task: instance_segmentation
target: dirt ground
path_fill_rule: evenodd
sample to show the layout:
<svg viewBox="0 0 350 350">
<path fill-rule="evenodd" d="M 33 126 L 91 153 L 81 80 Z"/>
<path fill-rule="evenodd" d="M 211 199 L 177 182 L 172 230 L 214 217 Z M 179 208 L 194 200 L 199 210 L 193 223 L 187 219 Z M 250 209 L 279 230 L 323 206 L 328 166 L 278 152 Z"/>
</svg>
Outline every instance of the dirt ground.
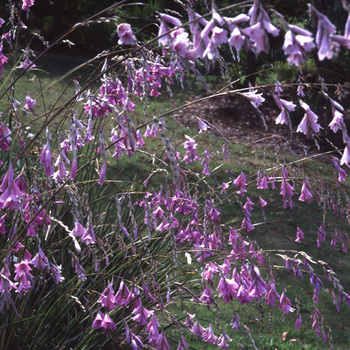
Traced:
<svg viewBox="0 0 350 350">
<path fill-rule="evenodd" d="M 311 139 L 307 139 L 305 135 L 296 132 L 297 126 L 301 120 L 304 113 L 298 105 L 293 115 L 293 133 L 288 126 L 275 124 L 275 120 L 280 112 L 270 91 L 266 91 L 262 93 L 266 101 L 259 107 L 261 114 L 256 110 L 246 98 L 238 95 L 230 95 L 217 97 L 204 100 L 193 104 L 182 110 L 176 115 L 177 119 L 182 125 L 196 129 L 198 129 L 198 118 L 202 119 L 213 127 L 205 132 L 219 135 L 220 134 L 233 143 L 243 142 L 258 147 L 265 147 L 274 149 L 278 149 L 285 152 L 289 152 L 296 156 L 303 156 L 322 151 L 329 150 L 331 145 L 324 141 L 324 134 L 316 135 L 316 141 Z M 327 111 L 325 106 L 319 119 L 320 124 L 324 125 L 326 121 L 325 115 Z M 199 96 L 197 95 L 190 98 L 187 102 L 203 99 L 203 95 Z M 281 98 L 288 100 L 292 99 L 282 95 Z"/>
</svg>

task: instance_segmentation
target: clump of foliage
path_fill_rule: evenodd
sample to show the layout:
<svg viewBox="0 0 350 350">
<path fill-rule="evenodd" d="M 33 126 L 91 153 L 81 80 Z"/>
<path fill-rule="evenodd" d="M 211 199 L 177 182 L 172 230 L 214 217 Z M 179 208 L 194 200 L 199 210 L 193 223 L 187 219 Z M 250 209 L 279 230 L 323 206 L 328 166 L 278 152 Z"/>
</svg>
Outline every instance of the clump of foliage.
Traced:
<svg viewBox="0 0 350 350">
<path fill-rule="evenodd" d="M 219 149 L 198 141 L 201 137 L 168 131 L 169 119 L 189 104 L 150 114 L 147 105 L 160 95 L 172 94 L 173 85 L 186 85 L 186 76 L 194 75 L 205 84 L 204 73 L 217 63 L 222 71 L 224 88 L 214 96 L 231 95 L 248 101 L 266 127 L 266 120 L 259 108 L 265 100 L 259 86 L 236 89 L 220 53 L 221 48 L 227 44 L 234 60 L 239 60 L 240 49 L 257 55 L 270 52 L 269 40 L 284 31 L 283 49 L 289 65 L 301 68 L 315 49 L 319 60 L 331 59 L 340 49 L 350 49 L 350 18 L 342 35 L 325 15 L 310 5 L 310 13 L 317 17 L 317 34 L 287 22 L 282 14 L 259 1 L 244 1 L 219 9 L 213 1 L 210 13 L 201 15 L 194 11 L 189 2 L 182 3 L 182 15 L 167 11 L 157 12 L 159 30 L 157 38 L 141 43 L 130 24 L 119 21 L 116 28 L 118 44 L 64 75 L 74 77 L 72 95 L 63 101 L 60 97 L 50 107 L 44 104 L 52 86 L 27 93 L 24 101 L 18 101 L 16 87 L 23 78 L 34 81 L 41 57 L 58 44 L 70 42 L 68 36 L 78 28 L 101 22 L 103 12 L 77 24 L 51 44 L 42 41 L 47 46 L 39 55 L 30 50 L 30 41 L 18 59 L 17 35 L 30 30 L 24 25 L 35 0 L 9 2 L 11 16 L 8 20 L 1 20 L 0 71 L 6 70 L 1 79 L 0 97 L 3 101 L 0 128 L 1 169 L 0 224 L 1 239 L 0 263 L 1 349 L 128 348 L 185 349 L 190 335 L 213 346 L 229 348 L 233 331 L 245 334 L 249 343 L 256 348 L 255 335 L 244 320 L 245 309 L 252 304 L 278 308 L 283 315 L 295 314 L 295 328 L 299 330 L 304 322 L 330 345 L 333 338 L 319 307 L 323 285 L 329 288 L 336 310 L 343 304 L 350 304 L 350 297 L 330 265 L 307 254 L 303 250 L 261 247 L 251 239 L 251 233 L 262 222 L 252 213 L 259 210 L 265 224 L 269 206 L 277 206 L 291 219 L 295 202 L 321 210 L 323 218 L 315 229 L 317 248 L 330 242 L 335 254 L 348 254 L 349 238 L 342 228 L 348 220 L 349 197 L 346 192 L 346 167 L 350 166 L 350 142 L 343 116 L 344 107 L 329 94 L 324 80 L 314 84 L 330 106 L 333 119 L 329 125 L 322 125 L 306 97 L 308 83 L 299 68 L 294 89 L 298 97 L 282 98 L 284 86 L 277 80 L 272 89 L 273 98 L 280 112 L 275 121 L 293 131 L 290 115 L 299 104 L 304 116 L 295 130 L 318 145 L 321 128 L 329 128 L 333 133 L 341 132 L 345 150 L 334 149 L 328 160 L 334 171 L 327 181 L 300 168 L 301 160 L 289 163 L 281 162 L 282 155 L 276 153 L 277 165 L 271 167 L 266 163 L 249 176 L 246 169 L 230 169 L 230 157 L 235 157 L 234 146 L 223 137 Z M 282 261 L 284 269 L 298 279 L 304 278 L 310 295 L 307 301 L 297 297 L 295 302 L 289 298 L 294 288 L 280 287 L 275 280 Z M 232 325 L 221 323 L 217 312 L 228 304 L 232 309 Z M 96 67 L 85 83 L 81 85 L 77 75 L 79 69 L 92 64 Z M 209 121 L 198 118 L 199 134 L 216 129 Z M 294 241 L 302 246 L 306 235 L 305 229 L 297 225 Z M 125 11 L 128 1 L 122 1 L 105 10 Z M 200 309 L 207 308 L 214 317 L 203 324 Z M 11 52 L 18 61 L 8 70 L 6 51 Z M 233 214 L 222 212 L 233 202 L 240 209 Z M 311 314 L 311 322 L 301 319 L 304 307 Z M 25 129 L 35 124 L 36 134 L 28 134 Z M 280 29 L 270 22 L 271 13 L 279 23 Z M 136 106 L 143 107 L 142 120 Z M 43 112 L 37 115 L 41 103 Z"/>
</svg>

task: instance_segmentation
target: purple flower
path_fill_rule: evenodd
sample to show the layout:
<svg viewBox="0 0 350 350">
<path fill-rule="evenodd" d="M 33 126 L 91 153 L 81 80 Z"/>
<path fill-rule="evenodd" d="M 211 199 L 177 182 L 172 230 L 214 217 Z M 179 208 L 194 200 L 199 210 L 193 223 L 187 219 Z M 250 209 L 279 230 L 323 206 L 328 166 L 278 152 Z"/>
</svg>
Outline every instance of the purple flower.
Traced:
<svg viewBox="0 0 350 350">
<path fill-rule="evenodd" d="M 201 338 L 203 334 L 204 330 L 202 326 L 200 325 L 198 321 L 196 321 L 196 322 L 191 329 L 191 331 L 197 338 Z"/>
<path fill-rule="evenodd" d="M 98 301 L 98 303 L 101 303 L 102 307 L 108 308 L 106 309 L 109 311 L 110 311 L 116 308 L 115 303 L 114 305 L 115 299 L 115 297 L 113 289 L 110 283 L 108 283 L 108 285 L 101 295 Z"/>
<path fill-rule="evenodd" d="M 2 183 L 0 187 L 0 191 L 4 191 L 0 197 L 0 209 L 8 208 L 11 210 L 15 209 L 19 209 L 21 205 L 21 199 L 23 196 L 23 192 L 19 188 L 17 184 L 13 179 L 14 174 L 12 164 L 10 162 L 8 173 L 4 177 Z"/>
<path fill-rule="evenodd" d="M 31 11 L 30 10 L 29 7 L 33 6 L 35 1 L 36 0 L 22 0 L 22 9 L 27 12 Z"/>
<path fill-rule="evenodd" d="M 105 329 L 105 331 L 111 330 L 112 331 L 116 330 L 116 326 L 112 319 L 110 317 L 108 313 L 103 314 L 101 311 L 98 311 L 97 315 L 96 315 L 95 319 L 92 324 L 92 328 L 98 329 L 101 328 Z"/>
<path fill-rule="evenodd" d="M 152 312 L 148 311 L 143 305 L 141 301 L 138 306 L 134 308 L 133 313 L 135 316 L 132 317 L 133 320 L 138 322 L 142 326 L 148 325 L 147 324 L 147 320 L 152 314 Z"/>
<path fill-rule="evenodd" d="M 157 350 L 169 350 L 170 348 L 170 347 L 167 340 L 165 335 L 164 335 L 163 331 L 162 331 L 159 336 L 157 342 Z"/>
<path fill-rule="evenodd" d="M 212 329 L 212 327 L 211 323 L 210 323 L 207 329 L 203 332 L 202 337 L 203 340 L 208 343 L 215 344 L 217 339 L 217 338 L 214 333 Z"/>
<path fill-rule="evenodd" d="M 340 130 L 344 130 L 345 128 L 345 124 L 343 118 L 343 114 L 337 110 L 334 110 L 333 117 L 332 121 L 328 125 L 333 132 L 336 133 L 340 128 Z"/>
<path fill-rule="evenodd" d="M 297 226 L 297 230 L 296 239 L 294 241 L 298 243 L 302 243 L 301 242 L 304 238 L 304 234 L 300 228 L 298 227 Z"/>
<path fill-rule="evenodd" d="M 146 328 L 146 329 L 148 333 L 148 340 L 152 346 L 156 346 L 157 342 L 158 339 L 160 334 L 159 335 L 158 327 L 160 327 L 160 325 L 155 315 L 153 315 L 152 319 L 148 324 Z"/>
<path fill-rule="evenodd" d="M 334 165 L 338 171 L 338 181 L 345 181 L 346 179 L 347 173 L 341 168 L 339 164 L 339 160 L 335 157 L 332 156 L 332 160 Z"/>
<path fill-rule="evenodd" d="M 33 112 L 33 107 L 36 103 L 37 101 L 35 99 L 31 99 L 31 98 L 27 92 L 26 98 L 26 102 L 24 106 L 24 108 L 28 110 L 29 111 Z"/>
<path fill-rule="evenodd" d="M 55 174 L 54 173 L 51 160 L 51 155 L 50 144 L 46 142 L 45 146 L 44 146 L 40 156 L 40 163 L 44 165 L 45 171 L 47 177 L 51 177 Z"/>
<path fill-rule="evenodd" d="M 61 266 L 57 266 L 51 263 L 49 263 L 50 272 L 51 272 L 54 282 L 57 284 L 61 283 L 64 279 L 64 278 L 61 274 Z"/>
<path fill-rule="evenodd" d="M 301 315 L 299 312 L 295 325 L 295 329 L 298 330 L 301 328 L 302 321 L 301 316 Z"/>
<path fill-rule="evenodd" d="M 308 182 L 307 178 L 305 178 L 302 186 L 301 193 L 300 198 L 299 196 L 299 201 L 306 201 L 310 204 L 313 197 L 309 190 L 310 186 L 309 182 Z"/>
<path fill-rule="evenodd" d="M 261 51 L 268 52 L 269 48 L 268 44 L 268 40 L 266 34 L 264 30 L 262 30 L 262 26 L 260 22 L 257 22 L 249 27 L 242 29 L 242 32 L 248 37 L 249 37 L 253 44 L 254 49 L 255 49 L 258 55 Z"/>
<path fill-rule="evenodd" d="M 287 203 L 289 203 L 290 210 L 291 209 L 292 209 L 294 205 L 293 200 L 292 202 L 292 197 L 294 194 L 294 189 L 284 178 L 281 184 L 281 190 L 280 195 L 282 195 L 284 200 L 284 206 L 285 210 L 287 207 Z"/>
<path fill-rule="evenodd" d="M 290 111 L 294 111 L 296 106 L 293 102 L 287 101 L 278 97 L 279 96 L 274 95 L 274 98 L 277 105 L 281 110 L 281 112 L 277 118 L 276 119 L 275 123 L 278 124 L 285 124 L 290 125 L 289 114 Z"/>
<path fill-rule="evenodd" d="M 122 23 L 118 25 L 117 29 L 117 33 L 119 37 L 119 41 L 118 42 L 119 44 L 130 45 L 135 45 L 137 41 L 137 40 L 132 31 L 131 26 L 130 24 L 126 23 Z"/>
<path fill-rule="evenodd" d="M 282 310 L 284 314 L 288 314 L 290 312 L 294 312 L 295 310 L 295 309 L 291 307 L 291 303 L 285 294 L 285 292 L 283 292 L 280 298 L 279 309 L 283 309 Z"/>
<path fill-rule="evenodd" d="M 27 56 L 24 61 L 20 63 L 20 64 L 17 68 L 28 70 L 30 70 L 37 66 L 30 60 L 29 59 Z"/>
<path fill-rule="evenodd" d="M 297 131 L 298 132 L 304 133 L 307 137 L 311 137 L 311 132 L 314 133 L 318 133 L 321 128 L 322 130 L 322 127 L 317 123 L 318 117 L 310 108 L 306 103 L 300 100 L 299 102 L 301 106 L 305 111 L 306 112 L 301 122 L 298 126 Z"/>
<path fill-rule="evenodd" d="M 339 49 L 339 44 L 335 45 L 332 41 L 331 37 L 336 31 L 336 26 L 332 24 L 328 18 L 324 15 L 318 11 L 311 5 L 309 4 L 311 8 L 316 14 L 318 18 L 318 26 L 316 36 L 316 44 L 318 48 L 318 57 L 320 61 L 324 60 L 325 58 L 332 59 L 335 50 Z"/>
<path fill-rule="evenodd" d="M 8 58 L 4 55 L 3 54 L 3 45 L 1 41 L 0 46 L 0 75 L 2 74 L 3 68 L 4 63 L 7 63 L 8 62 Z"/>
<path fill-rule="evenodd" d="M 72 231 L 72 234 L 77 237 L 80 237 L 84 235 L 85 231 L 85 230 L 81 224 L 76 220 L 75 225 Z"/>
<path fill-rule="evenodd" d="M 219 337 L 216 343 L 217 344 L 219 348 L 225 349 L 229 348 L 229 344 L 227 344 L 233 340 L 227 335 L 225 331 L 223 331 L 223 332 Z"/>
<path fill-rule="evenodd" d="M 12 141 L 11 137 L 9 136 L 11 133 L 9 129 L 2 123 L 0 121 L 0 149 L 6 151 L 10 149 L 10 145 Z"/>
<path fill-rule="evenodd" d="M 233 183 L 237 186 L 239 190 L 238 193 L 243 196 L 244 193 L 247 192 L 246 187 L 246 179 L 244 174 L 243 171 L 242 171 L 240 175 L 237 177 Z"/>
<path fill-rule="evenodd" d="M 32 281 L 34 277 L 30 272 L 32 270 L 30 266 L 31 262 L 28 258 L 23 259 L 20 263 L 14 264 L 15 268 L 15 275 L 14 280 L 16 281 L 20 281 L 20 282 L 17 288 L 18 292 L 22 292 L 23 291 L 25 293 L 29 291 L 31 287 L 31 281 Z"/>
<path fill-rule="evenodd" d="M 39 245 L 39 250 L 37 254 L 35 256 L 30 262 L 35 268 L 43 270 L 49 267 L 49 263 L 48 260 L 46 256 Z"/>
<path fill-rule="evenodd" d="M 262 97 L 262 93 L 257 93 L 257 90 L 254 90 L 252 87 L 251 89 L 250 87 L 249 92 L 241 93 L 241 95 L 247 98 L 255 108 L 258 108 L 265 100 L 266 99 Z"/>
<path fill-rule="evenodd" d="M 240 29 L 236 26 L 235 27 L 232 31 L 230 37 L 228 41 L 229 45 L 235 47 L 235 48 L 238 52 L 242 47 L 245 42 L 245 36 L 241 34 L 241 33 Z"/>
<path fill-rule="evenodd" d="M 289 30 L 286 32 L 283 47 L 284 53 L 288 56 L 287 60 L 291 66 L 293 64 L 298 66 L 306 61 L 306 56 L 305 52 L 311 51 L 315 46 L 313 40 L 312 33 L 306 30 L 301 28 L 294 25 L 288 25 Z"/>
<path fill-rule="evenodd" d="M 98 183 L 100 185 L 102 185 L 104 181 L 106 174 L 106 169 L 107 165 L 105 161 L 103 161 L 102 168 L 101 166 L 100 173 Z"/>
<path fill-rule="evenodd" d="M 342 157 L 340 161 L 340 165 L 347 164 L 345 165 L 350 166 L 350 156 L 349 143 L 347 142 L 345 147 L 343 153 Z"/>
<path fill-rule="evenodd" d="M 180 339 L 177 350 L 183 350 L 188 348 L 188 344 L 187 343 L 183 337 L 184 336 L 180 335 Z"/>
<path fill-rule="evenodd" d="M 187 140 L 184 144 L 184 149 L 185 147 L 186 151 L 185 155 L 183 159 L 185 162 L 187 164 L 192 163 L 190 162 L 202 159 L 197 155 L 197 145 L 194 139 L 190 137 L 187 135 L 185 135 L 185 136 Z"/>
<path fill-rule="evenodd" d="M 84 233 L 81 237 L 81 241 L 87 245 L 95 243 L 96 241 L 93 228 L 92 225 L 89 225 L 84 232 Z"/>
</svg>

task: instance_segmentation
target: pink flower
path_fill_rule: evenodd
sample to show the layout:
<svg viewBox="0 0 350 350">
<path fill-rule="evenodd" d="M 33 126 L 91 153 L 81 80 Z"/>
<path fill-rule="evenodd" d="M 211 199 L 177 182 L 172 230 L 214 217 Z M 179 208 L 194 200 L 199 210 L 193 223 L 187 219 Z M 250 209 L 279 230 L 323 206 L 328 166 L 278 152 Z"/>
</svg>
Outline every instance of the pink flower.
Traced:
<svg viewBox="0 0 350 350">
<path fill-rule="evenodd" d="M 288 314 L 290 312 L 294 312 L 295 310 L 295 309 L 291 307 L 291 303 L 290 301 L 285 294 L 285 292 L 283 292 L 280 298 L 279 309 L 283 309 L 282 310 L 284 314 Z"/>
<path fill-rule="evenodd" d="M 253 42 L 253 46 L 256 50 L 257 54 L 261 52 L 261 51 L 268 52 L 269 47 L 268 46 L 268 40 L 266 36 L 265 31 L 261 29 L 262 27 L 261 23 L 257 22 L 249 27 L 242 29 L 242 32 Z"/>
<path fill-rule="evenodd" d="M 39 245 L 39 250 L 37 254 L 35 256 L 30 262 L 35 268 L 43 270 L 49 267 L 49 263 L 47 258 Z"/>
<path fill-rule="evenodd" d="M 257 93 L 257 90 L 255 90 L 252 88 L 248 89 L 250 90 L 249 92 L 241 93 L 241 95 L 247 98 L 255 108 L 257 108 L 266 100 L 264 99 L 266 98 L 262 97 L 262 93 Z"/>
<path fill-rule="evenodd" d="M 328 125 L 333 132 L 336 133 L 340 128 L 340 130 L 344 130 L 345 128 L 345 124 L 343 118 L 343 114 L 337 110 L 334 110 L 333 117 L 332 121 Z"/>
<path fill-rule="evenodd" d="M 241 34 L 241 33 L 240 29 L 236 26 L 235 27 L 231 33 L 230 37 L 228 41 L 229 45 L 235 47 L 235 48 L 238 52 L 242 47 L 245 41 L 245 36 Z"/>
<path fill-rule="evenodd" d="M 239 190 L 238 193 L 243 196 L 244 193 L 247 192 L 246 187 L 246 179 L 244 174 L 243 171 L 242 171 L 240 175 L 237 177 L 233 183 L 237 186 Z"/>
<path fill-rule="evenodd" d="M 212 327 L 211 323 L 210 323 L 207 329 L 203 332 L 202 337 L 203 340 L 208 343 L 215 344 L 217 339 L 217 338 L 214 333 L 212 329 Z"/>
<path fill-rule="evenodd" d="M 14 263 L 15 268 L 15 272 L 16 274 L 14 278 L 15 281 L 20 281 L 20 283 L 17 288 L 19 292 L 25 292 L 25 293 L 29 291 L 31 287 L 31 281 L 32 281 L 34 277 L 30 272 L 32 270 L 30 266 L 31 262 L 28 258 L 25 258 L 22 262 L 15 264 Z"/>
<path fill-rule="evenodd" d="M 85 230 L 83 235 L 81 237 L 81 241 L 87 245 L 95 243 L 96 241 L 93 228 L 92 225 L 89 225 L 87 229 Z"/>
<path fill-rule="evenodd" d="M 334 165 L 338 171 L 338 181 L 345 181 L 346 179 L 347 173 L 341 168 L 339 164 L 339 160 L 335 157 L 332 156 L 332 160 Z"/>
<path fill-rule="evenodd" d="M 55 174 L 54 173 L 51 160 L 51 155 L 50 144 L 46 142 L 45 146 L 44 146 L 40 156 L 40 163 L 44 165 L 45 171 L 47 177 L 51 177 Z"/>
<path fill-rule="evenodd" d="M 119 41 L 118 42 L 119 44 L 130 45 L 135 45 L 137 41 L 137 40 L 132 31 L 131 26 L 130 24 L 126 23 L 122 23 L 118 25 L 117 29 L 117 33 L 119 37 Z"/>
<path fill-rule="evenodd" d="M 299 102 L 301 106 L 305 111 L 306 112 L 301 122 L 298 126 L 297 131 L 298 132 L 304 133 L 307 137 L 311 137 L 311 133 L 318 133 L 321 128 L 322 130 L 322 127 L 317 123 L 318 117 L 310 108 L 306 103 L 300 100 Z"/>
<path fill-rule="evenodd" d="M 110 317 L 108 313 L 104 314 L 100 311 L 99 310 L 95 318 L 95 319 L 92 324 L 92 328 L 98 329 L 100 328 L 104 328 L 106 332 L 107 331 L 109 330 L 113 331 L 116 330 L 116 326 L 112 319 Z"/>
<path fill-rule="evenodd" d="M 340 165 L 347 164 L 345 165 L 350 166 L 350 154 L 349 145 L 347 142 L 346 145 L 344 149 L 342 157 L 340 161 Z"/>
<path fill-rule="evenodd" d="M 310 203 L 313 197 L 309 190 L 310 186 L 309 182 L 308 182 L 307 178 L 305 178 L 302 186 L 301 193 L 300 198 L 299 196 L 299 201 L 308 201 L 308 203 Z"/>
<path fill-rule="evenodd" d="M 160 327 L 160 325 L 155 315 L 153 315 L 152 319 L 148 324 L 146 328 L 146 329 L 148 333 L 148 339 L 151 345 L 155 346 L 159 337 L 160 333 L 159 335 L 158 327 Z"/>
<path fill-rule="evenodd" d="M 0 198 L 0 209 L 9 208 L 8 210 L 19 209 L 21 205 L 21 199 L 23 196 L 23 192 L 19 188 L 15 181 L 13 179 L 13 174 L 14 174 L 12 165 L 10 162 L 9 170 L 4 177 L 0 189 L 3 192 Z"/>
<path fill-rule="evenodd" d="M 33 6 L 35 1 L 36 0 L 22 0 L 22 9 L 27 12 L 31 11 L 30 10 L 29 7 Z"/>
<path fill-rule="evenodd" d="M 170 347 L 167 340 L 165 335 L 164 335 L 163 331 L 162 331 L 159 336 L 157 342 L 157 350 L 169 350 L 170 348 Z"/>
<path fill-rule="evenodd" d="M 185 135 L 185 136 L 187 140 L 184 144 L 184 148 L 186 149 L 186 153 L 183 159 L 185 162 L 187 164 L 192 163 L 190 162 L 202 159 L 197 155 L 197 144 L 194 139 L 190 137 L 187 135 Z"/>
<path fill-rule="evenodd" d="M 25 102 L 24 108 L 28 110 L 29 111 L 33 112 L 33 107 L 36 103 L 37 101 L 35 99 L 31 99 L 31 98 L 27 92 L 26 100 L 26 104 Z"/>
<path fill-rule="evenodd" d="M 229 348 L 229 344 L 227 344 L 233 340 L 227 335 L 225 331 L 223 331 L 223 332 L 219 337 L 216 344 L 217 344 L 219 348 L 225 349 Z"/>
<path fill-rule="evenodd" d="M 152 312 L 148 311 L 145 307 L 144 309 L 143 305 L 141 301 L 138 306 L 135 309 L 134 307 L 133 314 L 136 315 L 132 317 L 133 320 L 138 322 L 142 326 L 148 325 L 147 324 L 147 320 L 152 314 Z"/>
<path fill-rule="evenodd" d="M 12 141 L 11 137 L 9 136 L 11 133 L 9 129 L 2 123 L 0 121 L 0 149 L 6 151 L 10 149 L 10 145 Z"/>
<path fill-rule="evenodd" d="M 108 283 L 108 285 L 101 295 L 98 301 L 98 303 L 101 303 L 102 307 L 108 308 L 106 309 L 109 311 L 114 310 L 116 307 L 114 303 L 115 301 L 115 297 L 113 289 L 110 283 Z"/>
</svg>

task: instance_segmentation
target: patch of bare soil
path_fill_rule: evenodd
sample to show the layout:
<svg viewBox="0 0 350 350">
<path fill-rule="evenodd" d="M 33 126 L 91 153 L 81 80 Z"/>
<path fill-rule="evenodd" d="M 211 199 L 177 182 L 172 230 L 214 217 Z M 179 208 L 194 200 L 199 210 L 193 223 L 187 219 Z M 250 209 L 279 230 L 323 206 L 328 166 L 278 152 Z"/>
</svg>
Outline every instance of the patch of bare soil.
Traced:
<svg viewBox="0 0 350 350">
<path fill-rule="evenodd" d="M 271 149 L 278 149 L 285 152 L 289 152 L 297 156 L 302 156 L 319 151 L 317 147 L 317 143 L 313 140 L 308 140 L 305 135 L 295 132 L 298 124 L 303 116 L 303 112 L 300 109 L 299 114 L 293 117 L 297 124 L 293 126 L 293 133 L 287 125 L 277 125 L 275 121 L 280 112 L 270 92 L 264 92 L 263 95 L 266 101 L 259 107 L 261 114 L 256 110 L 247 99 L 239 95 L 229 95 L 216 97 L 203 100 L 203 96 L 192 96 L 188 102 L 191 102 L 202 99 L 202 101 L 192 104 L 180 112 L 177 116 L 177 120 L 183 125 L 194 129 L 199 128 L 198 123 L 198 118 L 203 120 L 213 127 L 206 132 L 223 136 L 232 143 L 244 143 L 258 147 L 263 147 Z M 282 98 L 288 99 L 288 97 L 282 96 Z"/>
</svg>

